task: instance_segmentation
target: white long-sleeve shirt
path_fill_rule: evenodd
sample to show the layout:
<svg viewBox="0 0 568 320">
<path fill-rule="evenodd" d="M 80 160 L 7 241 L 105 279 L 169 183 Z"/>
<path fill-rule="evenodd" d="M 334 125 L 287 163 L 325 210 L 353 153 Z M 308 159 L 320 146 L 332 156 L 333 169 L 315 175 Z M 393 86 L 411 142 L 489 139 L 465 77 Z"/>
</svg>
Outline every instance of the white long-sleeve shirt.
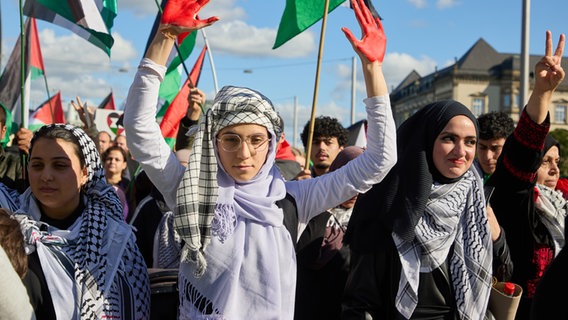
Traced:
<svg viewBox="0 0 568 320">
<path fill-rule="evenodd" d="M 286 182 L 286 190 L 296 201 L 298 216 L 298 235 L 300 235 L 311 218 L 331 207 L 336 206 L 357 194 L 366 192 L 373 185 L 380 182 L 397 161 L 396 130 L 388 95 L 365 99 L 368 125 L 367 134 L 367 150 L 346 165 L 335 171 L 312 179 Z M 176 205 L 176 193 L 185 170 L 163 138 L 158 124 L 155 119 L 159 88 L 164 76 L 166 68 L 146 58 L 142 60 L 127 98 L 124 115 L 124 124 L 128 146 L 133 156 L 145 171 L 150 179 L 162 194 L 168 207 L 172 210 Z"/>
</svg>

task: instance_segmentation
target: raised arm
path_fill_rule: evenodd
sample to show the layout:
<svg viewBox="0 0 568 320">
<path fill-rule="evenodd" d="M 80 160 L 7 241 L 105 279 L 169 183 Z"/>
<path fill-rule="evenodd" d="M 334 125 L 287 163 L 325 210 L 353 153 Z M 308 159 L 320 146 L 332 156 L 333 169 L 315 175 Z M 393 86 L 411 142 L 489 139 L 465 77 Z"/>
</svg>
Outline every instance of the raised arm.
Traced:
<svg viewBox="0 0 568 320">
<path fill-rule="evenodd" d="M 141 62 L 127 97 L 124 115 L 124 126 L 128 138 L 127 143 L 132 154 L 146 172 L 152 182 L 162 194 L 169 208 L 173 208 L 178 184 L 184 172 L 184 168 L 174 155 L 171 149 L 162 136 L 159 126 L 155 120 L 156 108 L 160 85 L 166 71 L 165 65 L 178 35 L 185 32 L 191 32 L 214 23 L 218 18 L 214 17 L 203 20 L 196 20 L 197 13 L 209 0 L 170 0 L 166 6 L 160 26 Z M 181 13 L 183 16 L 176 16 L 172 13 Z"/>
<path fill-rule="evenodd" d="M 553 44 L 551 31 L 546 31 L 546 42 L 545 55 L 535 66 L 534 74 L 535 76 L 535 85 L 526 107 L 526 111 L 532 120 L 539 124 L 543 123 L 547 116 L 553 93 L 558 86 L 563 80 L 565 76 L 565 72 L 561 65 L 561 61 L 565 44 L 565 35 L 561 33 L 554 55 L 552 52 Z"/>
<path fill-rule="evenodd" d="M 170 0 L 166 6 L 163 13 L 160 24 L 159 29 L 145 54 L 145 57 L 160 65 L 165 65 L 178 35 L 186 32 L 190 33 L 194 31 L 210 25 L 219 20 L 219 18 L 215 16 L 203 20 L 197 19 L 197 14 L 210 0 Z"/>
<path fill-rule="evenodd" d="M 380 96 L 388 94 L 387 86 L 382 71 L 382 65 L 386 49 L 386 38 L 382 24 L 379 18 L 374 18 L 362 0 L 350 0 L 354 11 L 363 34 L 361 40 L 357 39 L 350 30 L 344 27 L 342 30 L 360 58 L 366 85 L 367 97 Z"/>
<path fill-rule="evenodd" d="M 295 199 L 298 207 L 299 235 L 303 230 L 305 224 L 314 216 L 349 199 L 358 193 L 365 193 L 374 185 L 381 182 L 397 161 L 396 128 L 392 113 L 387 87 L 382 71 L 382 62 L 385 54 L 386 44 L 386 38 L 379 18 L 374 18 L 362 0 L 350 0 L 362 32 L 362 39 L 358 41 L 348 29 L 342 28 L 355 51 L 359 56 L 361 61 L 367 89 L 367 99 L 365 99 L 368 126 L 367 131 L 367 148 L 362 154 L 334 172 L 330 172 L 313 179 L 287 182 L 287 190 Z M 313 199 L 326 199 L 326 201 L 317 201 Z M 329 186 L 336 186 L 332 190 Z"/>
</svg>

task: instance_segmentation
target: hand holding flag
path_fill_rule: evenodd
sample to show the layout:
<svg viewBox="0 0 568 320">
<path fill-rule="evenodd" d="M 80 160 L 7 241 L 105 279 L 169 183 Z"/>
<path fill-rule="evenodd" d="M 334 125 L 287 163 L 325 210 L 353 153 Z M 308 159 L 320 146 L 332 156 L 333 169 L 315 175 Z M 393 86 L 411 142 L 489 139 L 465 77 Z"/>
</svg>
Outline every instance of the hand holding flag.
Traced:
<svg viewBox="0 0 568 320">
<path fill-rule="evenodd" d="M 205 99 L 205 93 L 196 87 L 191 87 L 190 85 L 190 89 L 188 97 L 188 102 L 189 104 L 187 112 L 187 116 L 193 120 L 198 120 L 201 113 L 204 113 L 203 106 Z M 190 116 L 194 114 L 193 118 Z"/>
<path fill-rule="evenodd" d="M 381 64 L 383 61 L 386 49 L 386 38 L 382 24 L 379 17 L 374 17 L 365 4 L 363 0 L 351 0 L 351 4 L 363 33 L 361 40 L 356 39 L 350 30 L 345 27 L 342 28 L 342 30 L 362 60 L 365 58 L 370 62 L 378 61 Z"/>
<path fill-rule="evenodd" d="M 194 31 L 210 25 L 219 20 L 219 17 L 215 16 L 205 19 L 199 19 L 197 16 L 198 13 L 210 0 L 169 0 L 162 15 L 160 31 L 165 34 L 178 35 L 181 33 Z"/>
</svg>

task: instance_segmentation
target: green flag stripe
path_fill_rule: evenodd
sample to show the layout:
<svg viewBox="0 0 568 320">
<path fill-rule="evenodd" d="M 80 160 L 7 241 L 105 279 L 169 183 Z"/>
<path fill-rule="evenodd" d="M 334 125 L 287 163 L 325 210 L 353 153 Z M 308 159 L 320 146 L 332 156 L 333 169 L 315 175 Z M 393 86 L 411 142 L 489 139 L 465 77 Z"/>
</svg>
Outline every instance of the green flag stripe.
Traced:
<svg viewBox="0 0 568 320">
<path fill-rule="evenodd" d="M 305 30 L 323 18 L 323 14 L 325 1 L 321 0 L 287 0 L 285 8 L 278 29 L 275 42 L 273 49 L 275 49 Z M 346 0 L 330 0 L 329 4 L 328 13 L 332 11 Z"/>
<path fill-rule="evenodd" d="M 196 30 L 189 35 L 188 35 L 178 47 L 184 62 L 191 53 L 195 45 L 197 34 Z M 179 55 L 172 60 L 172 61 L 168 67 L 168 71 L 167 72 L 171 71 L 177 68 L 181 63 L 181 61 Z"/>
<path fill-rule="evenodd" d="M 68 1 L 52 0 L 26 0 L 24 7 L 24 14 L 56 24 L 73 32 L 97 46 L 110 55 L 110 49 L 115 41 L 110 34 L 110 27 L 113 23 L 112 20 L 116 15 L 116 4 L 116 0 L 104 0 L 101 11 L 104 11 L 105 16 L 101 18 L 101 14 L 93 1 L 87 6 L 87 12 L 82 12 L 82 8 L 77 1 L 92 1 L 94 0 L 78 0 L 70 3 L 78 3 L 71 9 Z M 77 20 L 83 17 L 84 19 L 81 24 L 77 24 Z M 108 4 L 110 7 L 103 7 Z"/>
</svg>

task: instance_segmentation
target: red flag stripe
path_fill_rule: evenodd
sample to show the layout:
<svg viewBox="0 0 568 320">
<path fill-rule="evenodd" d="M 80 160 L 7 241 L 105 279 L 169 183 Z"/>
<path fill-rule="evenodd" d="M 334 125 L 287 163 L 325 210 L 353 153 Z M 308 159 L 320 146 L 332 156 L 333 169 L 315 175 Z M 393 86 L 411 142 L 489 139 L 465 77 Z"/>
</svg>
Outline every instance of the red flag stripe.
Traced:
<svg viewBox="0 0 568 320">
<path fill-rule="evenodd" d="M 38 107 L 31 117 L 36 120 L 38 120 L 45 124 L 56 123 L 65 123 L 65 118 L 62 105 L 61 96 L 61 92 L 58 93 L 42 104 Z"/>
<path fill-rule="evenodd" d="M 30 49 L 29 61 L 30 67 L 33 67 L 39 69 L 43 72 L 45 71 L 41 50 L 35 18 L 30 18 L 31 22 L 30 35 L 29 43 Z"/>
<path fill-rule="evenodd" d="M 191 83 L 195 86 L 197 86 L 201 72 L 204 60 L 205 55 L 207 50 L 207 46 L 204 46 L 195 64 L 190 73 L 189 77 L 191 81 Z"/>
<path fill-rule="evenodd" d="M 116 110 L 113 94 L 112 92 L 99 104 L 98 109 L 115 110 Z"/>
<path fill-rule="evenodd" d="M 204 46 L 191 72 L 188 80 L 186 80 L 182 87 L 168 108 L 160 124 L 161 133 L 164 138 L 171 138 L 175 139 L 179 127 L 179 123 L 186 114 L 189 105 L 188 100 L 189 90 L 190 92 L 189 83 L 190 78 L 193 85 L 197 86 L 201 72 L 206 51 L 208 47 Z"/>
</svg>

